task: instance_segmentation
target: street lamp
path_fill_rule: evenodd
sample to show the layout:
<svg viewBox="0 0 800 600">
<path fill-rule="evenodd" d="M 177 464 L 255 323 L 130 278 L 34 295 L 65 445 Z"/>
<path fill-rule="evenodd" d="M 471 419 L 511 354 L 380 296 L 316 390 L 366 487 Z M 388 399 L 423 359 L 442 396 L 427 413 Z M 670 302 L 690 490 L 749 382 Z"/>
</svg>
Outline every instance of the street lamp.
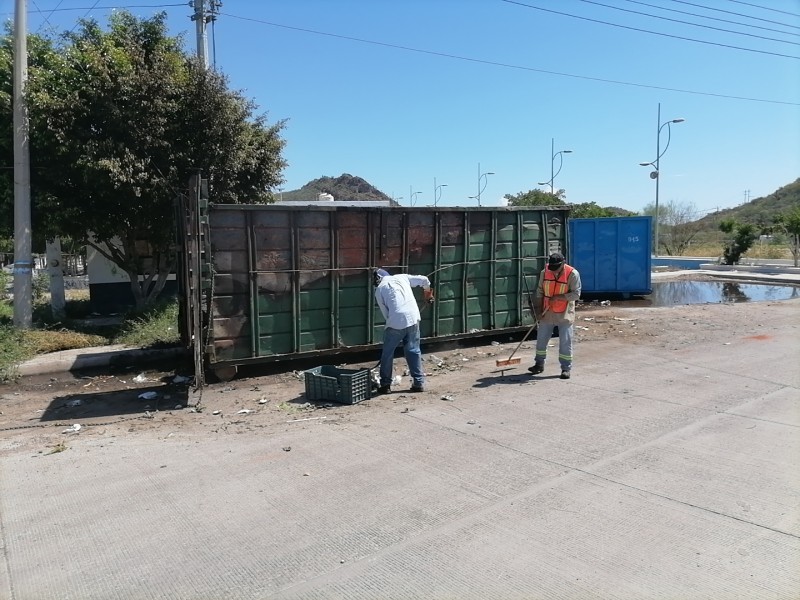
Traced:
<svg viewBox="0 0 800 600">
<path fill-rule="evenodd" d="M 410 206 L 414 206 L 415 200 L 418 195 L 424 193 L 420 191 L 414 192 L 413 190 L 413 186 L 410 186 L 410 193 L 409 198 L 410 202 Z"/>
<path fill-rule="evenodd" d="M 478 205 L 480 208 L 481 204 L 481 200 L 480 200 L 482 192 L 483 192 L 488 184 L 488 176 L 496 174 L 493 172 L 489 172 L 481 173 L 480 163 L 478 163 L 478 170 L 479 174 L 478 183 L 478 192 L 477 196 L 471 196 L 467 198 L 473 199 L 477 199 Z"/>
<path fill-rule="evenodd" d="M 538 182 L 538 185 L 549 185 L 551 190 L 551 196 L 554 192 L 554 179 L 560 172 L 563 166 L 563 154 L 572 153 L 572 150 L 562 150 L 558 152 L 554 152 L 554 138 L 551 138 L 551 177 L 549 181 L 545 182 Z M 554 172 L 554 162 L 557 156 L 560 161 L 558 171 Z"/>
<path fill-rule="evenodd" d="M 442 190 L 440 189 L 447 186 L 447 184 L 441 184 L 437 186 L 436 182 L 436 178 L 434 176 L 434 206 L 438 206 L 438 202 L 441 198 Z"/>
<path fill-rule="evenodd" d="M 658 113 L 657 148 L 656 159 L 651 162 L 642 162 L 639 166 L 651 166 L 655 169 L 650 174 L 650 178 L 655 180 L 656 184 L 655 191 L 655 215 L 654 248 L 655 256 L 658 256 L 659 248 L 659 201 L 660 159 L 668 149 L 671 137 L 671 124 L 685 122 L 684 118 L 677 118 L 661 123 L 660 112 L 660 102 L 658 105 Z M 667 127 L 668 135 L 666 146 L 662 152 L 660 149 L 660 133 L 665 126 Z"/>
</svg>

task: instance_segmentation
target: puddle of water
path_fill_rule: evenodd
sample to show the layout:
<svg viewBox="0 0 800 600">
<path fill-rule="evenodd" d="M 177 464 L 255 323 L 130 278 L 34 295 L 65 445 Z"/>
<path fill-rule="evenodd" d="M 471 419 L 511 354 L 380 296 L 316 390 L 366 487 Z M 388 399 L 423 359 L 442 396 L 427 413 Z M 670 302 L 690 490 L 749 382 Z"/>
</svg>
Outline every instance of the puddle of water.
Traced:
<svg viewBox="0 0 800 600">
<path fill-rule="evenodd" d="M 791 285 L 777 285 L 754 283 L 744 283 L 724 281 L 701 281 L 680 280 L 674 281 L 652 282 L 653 290 L 651 295 L 644 297 L 630 300 L 631 305 L 667 306 L 697 304 L 776 301 L 800 298 L 800 287 Z M 623 302 L 616 305 L 627 303 Z"/>
</svg>

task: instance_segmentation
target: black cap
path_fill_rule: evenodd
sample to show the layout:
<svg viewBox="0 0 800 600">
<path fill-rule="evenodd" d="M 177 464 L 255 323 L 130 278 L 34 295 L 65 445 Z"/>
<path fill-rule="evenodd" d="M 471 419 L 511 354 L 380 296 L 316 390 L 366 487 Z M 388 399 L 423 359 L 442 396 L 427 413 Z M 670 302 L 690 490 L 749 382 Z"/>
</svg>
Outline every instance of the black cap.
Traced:
<svg viewBox="0 0 800 600">
<path fill-rule="evenodd" d="M 553 252 L 555 253 L 550 254 L 548 261 L 548 267 L 552 268 L 556 268 L 561 266 L 565 262 L 565 258 L 562 254 L 558 252 Z"/>
</svg>

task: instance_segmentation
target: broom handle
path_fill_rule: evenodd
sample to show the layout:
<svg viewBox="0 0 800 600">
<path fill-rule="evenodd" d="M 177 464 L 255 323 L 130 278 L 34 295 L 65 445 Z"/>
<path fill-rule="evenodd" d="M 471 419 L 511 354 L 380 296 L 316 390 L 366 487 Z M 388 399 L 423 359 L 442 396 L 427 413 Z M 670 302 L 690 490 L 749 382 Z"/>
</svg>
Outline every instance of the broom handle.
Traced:
<svg viewBox="0 0 800 600">
<path fill-rule="evenodd" d="M 507 361 L 510 361 L 521 346 L 525 341 L 533 330 L 537 327 L 538 323 L 534 323 L 534 325 L 530 327 L 523 338 L 508 358 Z"/>
</svg>

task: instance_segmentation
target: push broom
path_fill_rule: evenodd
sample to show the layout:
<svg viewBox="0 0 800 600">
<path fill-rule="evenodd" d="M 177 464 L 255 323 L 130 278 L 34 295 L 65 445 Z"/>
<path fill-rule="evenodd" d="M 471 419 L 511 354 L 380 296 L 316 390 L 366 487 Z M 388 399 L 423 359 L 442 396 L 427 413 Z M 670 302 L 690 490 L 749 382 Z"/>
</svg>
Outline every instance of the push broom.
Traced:
<svg viewBox="0 0 800 600">
<path fill-rule="evenodd" d="M 496 366 L 499 367 L 511 366 L 520 364 L 522 358 L 513 358 L 516 353 L 529 336 L 538 326 L 538 320 L 532 303 L 529 289 L 527 283 L 527 278 L 523 277 L 525 284 L 528 300 L 529 308 L 534 319 L 534 323 L 528 330 L 525 335 L 508 358 L 504 360 L 496 360 Z"/>
</svg>

